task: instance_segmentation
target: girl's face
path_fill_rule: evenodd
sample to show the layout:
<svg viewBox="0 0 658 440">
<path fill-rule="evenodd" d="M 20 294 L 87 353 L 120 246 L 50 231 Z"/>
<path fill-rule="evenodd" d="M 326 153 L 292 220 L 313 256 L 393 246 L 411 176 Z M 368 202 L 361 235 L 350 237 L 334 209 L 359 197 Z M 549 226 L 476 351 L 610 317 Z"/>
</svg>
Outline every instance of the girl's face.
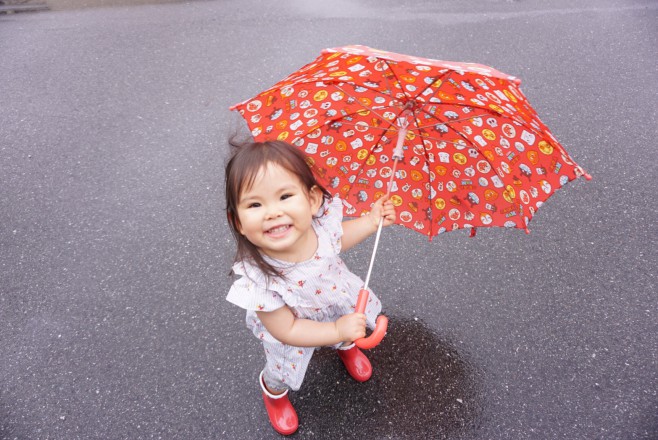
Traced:
<svg viewBox="0 0 658 440">
<path fill-rule="evenodd" d="M 312 227 L 312 217 L 319 209 L 323 200 L 321 191 L 315 186 L 308 191 L 298 177 L 279 165 L 270 164 L 260 170 L 251 187 L 244 189 L 239 198 L 237 209 L 239 232 L 243 235 L 263 253 L 275 259 L 292 262 L 299 262 L 311 259 L 317 248 L 317 238 Z"/>
</svg>

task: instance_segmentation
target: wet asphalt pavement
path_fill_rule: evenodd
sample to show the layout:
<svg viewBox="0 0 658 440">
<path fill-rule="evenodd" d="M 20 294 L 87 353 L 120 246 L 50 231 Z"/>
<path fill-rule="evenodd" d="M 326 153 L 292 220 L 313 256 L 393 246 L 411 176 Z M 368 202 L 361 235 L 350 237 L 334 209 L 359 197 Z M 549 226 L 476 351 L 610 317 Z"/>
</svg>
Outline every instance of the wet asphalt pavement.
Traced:
<svg viewBox="0 0 658 440">
<path fill-rule="evenodd" d="M 494 1 L 335 1 L 215 1 L 64 10 L 0 16 L 0 348 L 0 439 L 277 439 L 263 408 L 256 379 L 264 361 L 260 346 L 243 325 L 243 312 L 225 301 L 233 249 L 223 211 L 223 169 L 228 135 L 241 128 L 241 120 L 227 107 L 249 97 L 315 58 L 322 48 L 353 44 L 447 60 L 478 62 L 522 78 L 522 89 L 571 156 L 593 176 L 593 181 L 576 180 L 551 198 L 530 223 L 531 234 L 498 229 L 443 234 L 431 241 L 398 226 L 385 229 L 371 285 L 382 300 L 391 325 L 383 344 L 369 353 L 376 371 L 371 381 L 360 385 L 348 378 L 334 353 L 322 349 L 313 359 L 303 388 L 292 396 L 302 424 L 294 438 L 579 439 L 658 439 L 658 300 L 656 296 L 658 213 L 655 197 L 657 180 L 658 4 L 654 1 Z M 365 274 L 372 243 L 372 239 L 344 256 L 354 273 Z"/>
</svg>

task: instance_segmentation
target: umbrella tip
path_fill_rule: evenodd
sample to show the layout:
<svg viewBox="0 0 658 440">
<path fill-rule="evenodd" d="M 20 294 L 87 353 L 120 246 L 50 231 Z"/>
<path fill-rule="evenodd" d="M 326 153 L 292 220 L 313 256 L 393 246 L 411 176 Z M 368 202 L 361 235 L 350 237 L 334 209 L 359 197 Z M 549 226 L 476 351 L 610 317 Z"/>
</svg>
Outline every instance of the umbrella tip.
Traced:
<svg viewBox="0 0 658 440">
<path fill-rule="evenodd" d="M 530 234 L 530 230 L 526 227 L 525 230 L 525 232 L 528 236 Z"/>
<path fill-rule="evenodd" d="M 586 173 L 584 175 L 585 179 L 589 181 L 592 180 L 592 176 L 590 174 Z"/>
<path fill-rule="evenodd" d="M 470 233 L 469 237 L 471 238 L 475 237 L 476 233 L 476 228 L 474 227 L 472 227 L 470 231 Z"/>
</svg>

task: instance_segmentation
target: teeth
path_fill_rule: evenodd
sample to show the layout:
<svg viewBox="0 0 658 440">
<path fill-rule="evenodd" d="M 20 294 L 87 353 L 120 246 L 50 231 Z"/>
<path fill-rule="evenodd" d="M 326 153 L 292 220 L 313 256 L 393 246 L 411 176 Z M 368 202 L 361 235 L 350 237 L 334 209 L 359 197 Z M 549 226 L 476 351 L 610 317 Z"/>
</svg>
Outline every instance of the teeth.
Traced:
<svg viewBox="0 0 658 440">
<path fill-rule="evenodd" d="M 277 233 L 282 232 L 288 229 L 288 227 L 287 225 L 283 225 L 278 227 L 270 229 L 268 232 L 268 233 L 272 233 L 276 234 Z"/>
</svg>

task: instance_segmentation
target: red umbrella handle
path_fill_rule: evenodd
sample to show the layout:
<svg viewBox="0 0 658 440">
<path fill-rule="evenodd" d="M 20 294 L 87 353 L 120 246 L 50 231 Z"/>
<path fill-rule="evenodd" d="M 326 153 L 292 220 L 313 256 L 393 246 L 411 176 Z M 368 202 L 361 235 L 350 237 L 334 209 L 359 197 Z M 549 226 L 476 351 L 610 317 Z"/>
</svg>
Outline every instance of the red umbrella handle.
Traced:
<svg viewBox="0 0 658 440">
<path fill-rule="evenodd" d="M 372 349 L 378 345 L 386 334 L 388 323 L 388 318 L 381 314 L 377 319 L 375 328 L 369 337 L 357 339 L 355 342 L 356 346 L 363 349 Z M 361 289 L 356 304 L 356 312 L 364 314 L 369 295 L 369 291 L 365 289 Z"/>
</svg>

